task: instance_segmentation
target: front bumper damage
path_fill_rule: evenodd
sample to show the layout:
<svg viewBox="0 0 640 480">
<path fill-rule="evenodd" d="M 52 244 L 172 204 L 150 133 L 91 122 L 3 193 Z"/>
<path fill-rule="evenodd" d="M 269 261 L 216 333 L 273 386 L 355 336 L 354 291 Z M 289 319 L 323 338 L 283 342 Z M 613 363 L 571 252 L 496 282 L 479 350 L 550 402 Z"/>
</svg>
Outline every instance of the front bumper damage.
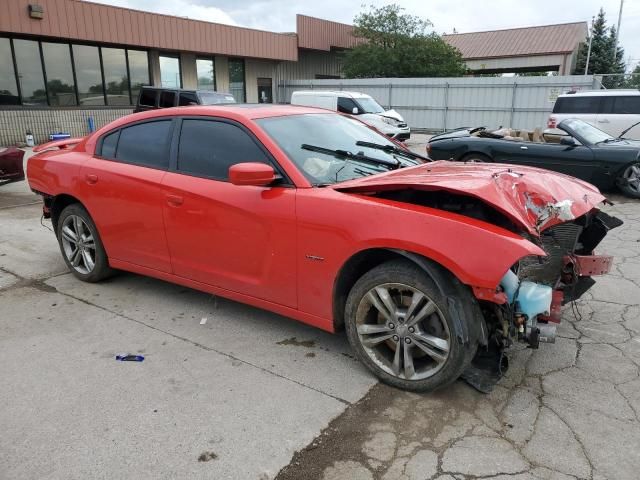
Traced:
<svg viewBox="0 0 640 480">
<path fill-rule="evenodd" d="M 470 369 L 462 375 L 464 379 L 481 391 L 490 391 L 509 365 L 503 352 L 515 342 L 524 342 L 531 348 L 538 348 L 540 343 L 554 343 L 557 325 L 561 322 L 561 306 L 578 299 L 596 283 L 592 277 L 609 273 L 613 265 L 613 256 L 595 254 L 595 249 L 610 230 L 622 225 L 622 221 L 596 209 L 576 219 L 556 225 L 544 231 L 538 239 L 533 239 L 546 253 L 546 257 L 526 257 L 507 271 L 494 292 L 473 289 L 477 299 L 481 301 L 487 329 L 491 333 L 486 345 L 481 348 Z"/>
</svg>

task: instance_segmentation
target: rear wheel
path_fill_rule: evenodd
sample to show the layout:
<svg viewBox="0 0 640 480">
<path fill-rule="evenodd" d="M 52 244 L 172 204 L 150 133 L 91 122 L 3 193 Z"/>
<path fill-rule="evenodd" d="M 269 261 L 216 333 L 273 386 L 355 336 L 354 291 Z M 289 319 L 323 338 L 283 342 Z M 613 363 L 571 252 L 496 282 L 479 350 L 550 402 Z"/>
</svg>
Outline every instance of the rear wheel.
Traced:
<svg viewBox="0 0 640 480">
<path fill-rule="evenodd" d="M 97 282 L 111 275 L 113 271 L 109 266 L 108 259 L 95 225 L 85 208 L 78 203 L 69 205 L 62 210 L 57 222 L 57 235 L 62 255 L 70 271 L 78 278 L 87 282 Z"/>
<path fill-rule="evenodd" d="M 640 163 L 634 163 L 626 168 L 620 178 L 618 183 L 620 189 L 624 194 L 633 198 L 640 198 Z"/>
<path fill-rule="evenodd" d="M 413 263 L 405 260 L 399 260 L 384 263 L 365 274 L 355 284 L 348 297 L 345 312 L 345 325 L 349 341 L 360 359 L 383 382 L 403 389 L 417 391 L 430 391 L 446 385 L 456 380 L 467 366 L 474 353 L 469 351 L 476 348 L 475 343 L 465 345 L 457 341 L 456 329 L 445 300 L 431 278 Z"/>
<path fill-rule="evenodd" d="M 484 163 L 491 162 L 491 158 L 486 155 L 481 153 L 471 153 L 464 155 L 461 159 L 461 161 L 465 162 L 476 163 Z"/>
</svg>

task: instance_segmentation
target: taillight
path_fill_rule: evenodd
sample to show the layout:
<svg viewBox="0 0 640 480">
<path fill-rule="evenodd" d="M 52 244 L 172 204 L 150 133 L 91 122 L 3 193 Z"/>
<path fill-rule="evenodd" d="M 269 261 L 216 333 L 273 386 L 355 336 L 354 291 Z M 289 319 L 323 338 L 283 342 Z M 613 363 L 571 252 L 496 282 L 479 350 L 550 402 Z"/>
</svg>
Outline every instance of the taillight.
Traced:
<svg viewBox="0 0 640 480">
<path fill-rule="evenodd" d="M 547 127 L 551 129 L 556 128 L 556 118 L 554 117 L 549 117 L 547 125 Z"/>
<path fill-rule="evenodd" d="M 430 143 L 427 143 L 426 148 L 427 155 L 428 154 L 430 154 L 432 149 L 432 147 Z"/>
</svg>

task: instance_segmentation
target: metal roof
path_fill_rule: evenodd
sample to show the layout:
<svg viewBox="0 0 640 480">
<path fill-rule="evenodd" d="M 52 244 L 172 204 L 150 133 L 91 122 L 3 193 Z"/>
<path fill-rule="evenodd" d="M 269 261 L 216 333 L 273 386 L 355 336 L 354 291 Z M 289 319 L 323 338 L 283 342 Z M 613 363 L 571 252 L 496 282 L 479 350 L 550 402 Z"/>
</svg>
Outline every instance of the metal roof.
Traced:
<svg viewBox="0 0 640 480">
<path fill-rule="evenodd" d="M 587 37 L 588 27 L 586 22 L 570 23 L 479 32 L 446 35 L 442 36 L 446 42 L 459 49 L 465 60 L 473 59 L 496 58 L 572 53 L 583 40 Z"/>
</svg>

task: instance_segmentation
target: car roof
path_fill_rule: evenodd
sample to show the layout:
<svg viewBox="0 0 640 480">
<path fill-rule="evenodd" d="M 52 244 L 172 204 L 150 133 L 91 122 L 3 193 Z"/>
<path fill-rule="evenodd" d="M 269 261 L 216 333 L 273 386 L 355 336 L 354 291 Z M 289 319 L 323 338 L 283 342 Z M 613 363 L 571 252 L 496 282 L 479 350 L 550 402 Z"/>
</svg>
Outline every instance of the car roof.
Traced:
<svg viewBox="0 0 640 480">
<path fill-rule="evenodd" d="M 325 109 L 291 105 L 267 104 L 217 104 L 215 105 L 200 105 L 155 109 L 129 115 L 122 117 L 111 124 L 113 128 L 131 123 L 154 118 L 162 117 L 185 116 L 210 116 L 234 119 L 255 119 L 284 116 L 306 114 L 336 114 L 336 113 Z"/>
<path fill-rule="evenodd" d="M 324 95 L 330 95 L 341 96 L 351 98 L 361 98 L 370 97 L 369 95 L 361 92 L 350 91 L 320 90 L 300 90 L 292 93 L 295 94 L 301 94 L 317 96 Z"/>
<path fill-rule="evenodd" d="M 576 92 L 572 93 L 567 93 L 559 95 L 559 97 L 570 97 L 593 96 L 622 96 L 620 95 L 629 96 L 640 96 L 640 90 L 634 89 L 615 89 L 613 90 L 603 90 L 581 91 Z"/>
</svg>

